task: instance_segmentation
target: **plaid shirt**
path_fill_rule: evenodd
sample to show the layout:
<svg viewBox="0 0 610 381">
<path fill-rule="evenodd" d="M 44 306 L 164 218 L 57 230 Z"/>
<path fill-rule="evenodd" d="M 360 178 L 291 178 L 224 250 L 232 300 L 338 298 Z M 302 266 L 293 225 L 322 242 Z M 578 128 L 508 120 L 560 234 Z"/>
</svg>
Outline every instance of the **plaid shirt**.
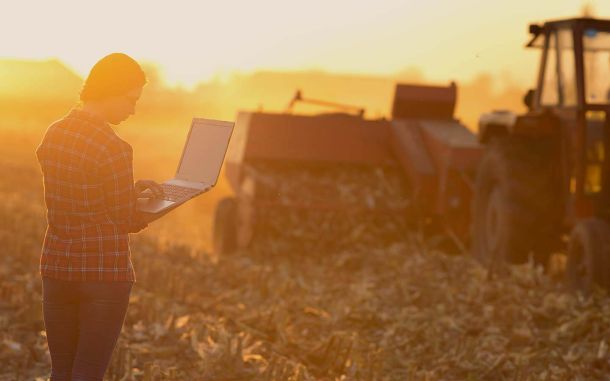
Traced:
<svg viewBox="0 0 610 381">
<path fill-rule="evenodd" d="M 135 281 L 135 274 L 130 257 L 128 233 L 137 232 L 147 225 L 136 211 L 136 197 L 134 189 L 132 163 L 132 148 L 128 143 L 119 138 L 108 124 L 88 113 L 75 109 L 65 117 L 50 126 L 36 152 L 43 173 L 48 225 L 43 245 L 39 268 L 41 276 L 72 281 Z"/>
</svg>

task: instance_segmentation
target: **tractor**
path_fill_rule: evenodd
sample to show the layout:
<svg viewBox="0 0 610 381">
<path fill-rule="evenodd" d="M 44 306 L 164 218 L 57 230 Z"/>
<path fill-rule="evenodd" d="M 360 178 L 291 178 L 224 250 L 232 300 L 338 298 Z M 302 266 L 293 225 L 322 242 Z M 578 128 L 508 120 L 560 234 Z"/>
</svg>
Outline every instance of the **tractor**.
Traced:
<svg viewBox="0 0 610 381">
<path fill-rule="evenodd" d="M 540 49 L 540 62 L 536 90 L 529 90 L 523 99 L 528 109 L 523 115 L 508 111 L 496 111 L 480 115 L 478 139 L 484 146 L 484 153 L 477 171 L 472 209 L 472 252 L 483 262 L 491 266 L 497 263 L 521 263 L 531 260 L 545 265 L 552 254 L 567 247 L 566 278 L 571 287 L 581 290 L 591 290 L 595 285 L 610 289 L 610 161 L 607 157 L 610 147 L 610 21 L 588 18 L 574 18 L 529 25 L 531 39 L 526 47 Z"/>
</svg>

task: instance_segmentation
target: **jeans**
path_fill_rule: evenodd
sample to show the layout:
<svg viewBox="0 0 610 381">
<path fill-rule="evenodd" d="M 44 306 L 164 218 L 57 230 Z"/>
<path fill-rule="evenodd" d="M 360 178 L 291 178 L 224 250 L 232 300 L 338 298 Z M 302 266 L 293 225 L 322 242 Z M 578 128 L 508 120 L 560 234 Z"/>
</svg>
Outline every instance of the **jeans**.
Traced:
<svg viewBox="0 0 610 381">
<path fill-rule="evenodd" d="M 43 316 L 52 365 L 51 381 L 102 381 L 123 324 L 126 313 L 133 282 L 87 282 L 58 280 L 42 277 L 43 297 Z"/>
</svg>

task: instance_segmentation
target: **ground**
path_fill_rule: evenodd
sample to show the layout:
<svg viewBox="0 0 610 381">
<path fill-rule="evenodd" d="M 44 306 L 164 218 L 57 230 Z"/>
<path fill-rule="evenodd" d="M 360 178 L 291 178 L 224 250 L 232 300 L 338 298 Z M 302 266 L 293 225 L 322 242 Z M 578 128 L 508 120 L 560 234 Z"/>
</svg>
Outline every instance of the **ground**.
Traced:
<svg viewBox="0 0 610 381">
<path fill-rule="evenodd" d="M 221 195 L 212 196 L 206 201 L 196 201 L 170 223 L 151 226 L 150 230 L 132 237 L 133 260 L 137 277 L 123 330 L 105 379 L 109 380 L 605 380 L 610 372 L 610 301 L 602 290 L 586 296 L 566 291 L 561 284 L 530 264 L 514 266 L 492 275 L 468 256 L 442 252 L 431 247 L 416 232 L 405 230 L 401 239 L 303 252 L 268 242 L 223 258 L 210 254 L 210 223 L 214 203 Z M 1 137 L 5 143 L 0 164 L 0 190 L 4 201 L 0 206 L 0 380 L 47 380 L 50 364 L 41 309 L 41 285 L 37 269 L 41 241 L 45 226 L 40 175 L 31 152 L 40 135 L 14 132 Z"/>
</svg>

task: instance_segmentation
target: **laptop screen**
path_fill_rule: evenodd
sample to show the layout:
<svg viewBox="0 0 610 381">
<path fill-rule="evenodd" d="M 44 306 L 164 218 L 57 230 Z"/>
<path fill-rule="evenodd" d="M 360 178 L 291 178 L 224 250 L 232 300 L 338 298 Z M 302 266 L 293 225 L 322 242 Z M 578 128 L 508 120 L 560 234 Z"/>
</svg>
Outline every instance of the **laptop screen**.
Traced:
<svg viewBox="0 0 610 381">
<path fill-rule="evenodd" d="M 176 176 L 177 179 L 214 185 L 219 175 L 233 127 L 233 123 L 206 119 L 202 119 L 194 118 L 183 152 Z"/>
</svg>

